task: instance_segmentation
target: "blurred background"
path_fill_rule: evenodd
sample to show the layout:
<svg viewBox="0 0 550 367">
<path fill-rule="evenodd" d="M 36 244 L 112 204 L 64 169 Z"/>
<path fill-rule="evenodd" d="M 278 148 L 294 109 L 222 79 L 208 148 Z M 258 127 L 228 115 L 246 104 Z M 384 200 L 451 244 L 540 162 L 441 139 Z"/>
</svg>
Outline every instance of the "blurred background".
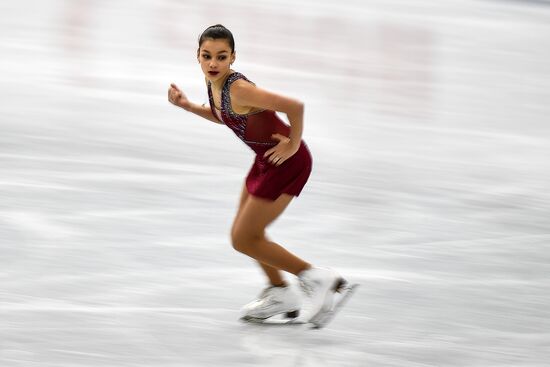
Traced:
<svg viewBox="0 0 550 367">
<path fill-rule="evenodd" d="M 257 1 L 95 0 L 53 1 L 24 0 L 0 4 L 0 366 L 544 366 L 550 358 L 550 120 L 550 1 L 428 0 Z M 230 248 L 229 233 L 243 181 L 253 159 L 252 152 L 225 127 L 201 119 L 167 103 L 166 92 L 173 81 L 195 102 L 206 102 L 204 78 L 196 59 L 197 38 L 207 26 L 220 22 L 236 36 L 236 69 L 264 88 L 303 100 L 306 105 L 304 137 L 314 156 L 314 170 L 302 194 L 270 229 L 269 236 L 314 264 L 332 267 L 362 287 L 328 328 L 314 332 L 305 327 L 265 327 L 239 323 L 239 308 L 256 296 L 266 284 L 258 266 Z"/>
</svg>

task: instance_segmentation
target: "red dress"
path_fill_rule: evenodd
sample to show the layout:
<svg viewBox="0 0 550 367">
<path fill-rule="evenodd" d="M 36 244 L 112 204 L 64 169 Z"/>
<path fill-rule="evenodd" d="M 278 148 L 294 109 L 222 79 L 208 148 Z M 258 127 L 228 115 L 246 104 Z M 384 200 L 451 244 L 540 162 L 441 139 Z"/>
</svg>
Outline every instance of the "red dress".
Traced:
<svg viewBox="0 0 550 367">
<path fill-rule="evenodd" d="M 312 170 L 312 158 L 308 148 L 302 139 L 298 151 L 291 157 L 278 166 L 269 162 L 268 157 L 264 158 L 264 153 L 269 149 L 277 145 L 278 141 L 271 138 L 272 134 L 278 133 L 288 137 L 290 133 L 290 127 L 285 123 L 271 110 L 264 110 L 247 114 L 237 114 L 231 109 L 230 87 L 233 82 L 239 79 L 243 79 L 250 82 L 243 74 L 234 71 L 226 80 L 222 88 L 221 97 L 221 121 L 216 113 L 210 82 L 208 82 L 208 89 L 209 101 L 213 115 L 232 130 L 238 137 L 256 153 L 255 159 L 246 179 L 247 190 L 251 195 L 274 201 L 283 193 L 295 196 L 299 196 Z"/>
</svg>

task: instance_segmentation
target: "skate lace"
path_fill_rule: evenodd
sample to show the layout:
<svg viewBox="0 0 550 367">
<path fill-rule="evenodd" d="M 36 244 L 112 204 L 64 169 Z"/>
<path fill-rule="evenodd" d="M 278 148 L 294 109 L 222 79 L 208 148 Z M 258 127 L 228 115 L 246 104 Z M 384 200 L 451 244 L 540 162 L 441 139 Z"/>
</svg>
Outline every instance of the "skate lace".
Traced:
<svg viewBox="0 0 550 367">
<path fill-rule="evenodd" d="M 273 287 L 270 286 L 270 287 L 265 288 L 261 293 L 257 300 L 258 302 L 265 303 L 271 301 L 274 297 L 274 295 L 272 293 Z"/>
<path fill-rule="evenodd" d="M 268 287 L 262 291 L 260 295 L 256 301 L 260 307 L 266 307 L 276 303 L 281 303 L 281 301 L 277 300 L 275 296 L 271 291 L 273 290 L 273 287 Z"/>
<path fill-rule="evenodd" d="M 258 298 L 260 300 L 267 297 L 269 294 L 269 290 L 270 292 L 271 287 L 268 287 L 264 289 L 261 293 Z"/>
<path fill-rule="evenodd" d="M 301 279 L 299 283 L 302 290 L 307 296 L 311 296 L 314 290 L 314 289 L 313 285 Z"/>
</svg>

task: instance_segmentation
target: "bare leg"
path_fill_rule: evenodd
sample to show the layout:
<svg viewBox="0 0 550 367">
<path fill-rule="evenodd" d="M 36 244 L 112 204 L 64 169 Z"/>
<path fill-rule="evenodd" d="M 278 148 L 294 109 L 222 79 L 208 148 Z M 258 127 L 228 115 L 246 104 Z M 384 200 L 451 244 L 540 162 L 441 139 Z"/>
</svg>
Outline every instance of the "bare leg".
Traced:
<svg viewBox="0 0 550 367">
<path fill-rule="evenodd" d="M 265 264 L 261 262 L 257 261 L 268 278 L 269 279 L 269 283 L 274 286 L 286 286 L 287 284 L 282 275 L 281 271 L 271 266 Z"/>
<path fill-rule="evenodd" d="M 281 271 L 273 267 L 258 261 L 257 261 L 268 278 L 270 283 L 271 284 L 276 286 L 285 285 L 286 283 L 282 275 Z M 244 204 L 250 195 L 247 190 L 246 185 L 244 183 L 242 190 L 237 213 L 235 217 L 234 224 L 238 220 Z"/>
<path fill-rule="evenodd" d="M 262 199 L 249 195 L 243 204 L 238 217 L 234 223 L 231 235 L 233 245 L 235 249 L 253 258 L 262 263 L 270 266 L 274 268 L 286 271 L 296 275 L 302 271 L 309 268 L 309 264 L 291 253 L 278 244 L 267 239 L 265 235 L 265 228 L 279 216 L 289 204 L 293 197 L 289 195 L 283 194 L 276 200 L 272 201 Z"/>
</svg>

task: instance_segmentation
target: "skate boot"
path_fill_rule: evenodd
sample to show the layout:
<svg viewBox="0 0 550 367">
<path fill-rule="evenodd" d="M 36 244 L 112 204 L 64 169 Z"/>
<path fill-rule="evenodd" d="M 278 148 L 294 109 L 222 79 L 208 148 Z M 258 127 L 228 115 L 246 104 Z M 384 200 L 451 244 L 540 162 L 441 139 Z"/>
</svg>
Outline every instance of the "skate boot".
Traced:
<svg viewBox="0 0 550 367">
<path fill-rule="evenodd" d="M 298 317 L 301 304 L 301 300 L 298 294 L 292 290 L 291 286 L 281 287 L 271 286 L 263 290 L 258 299 L 254 300 L 243 307 L 241 313 L 242 314 L 241 319 L 245 321 L 259 321 L 266 320 L 277 315 L 282 315 L 287 318 L 293 319 Z"/>
<path fill-rule="evenodd" d="M 325 313 L 330 311 L 333 307 L 335 293 L 341 289 L 347 282 L 331 269 L 321 268 L 310 268 L 299 273 L 299 283 L 305 297 L 304 302 L 304 314 L 300 317 L 304 322 L 308 322 L 316 325 L 319 318 Z"/>
</svg>

